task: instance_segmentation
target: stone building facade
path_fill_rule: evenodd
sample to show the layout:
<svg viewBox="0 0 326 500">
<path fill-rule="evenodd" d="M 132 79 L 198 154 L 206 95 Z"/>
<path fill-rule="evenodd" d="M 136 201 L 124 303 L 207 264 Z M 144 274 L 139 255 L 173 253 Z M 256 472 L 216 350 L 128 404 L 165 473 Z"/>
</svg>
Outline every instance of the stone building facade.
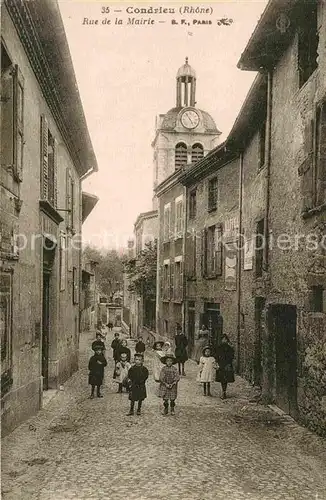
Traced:
<svg viewBox="0 0 326 500">
<path fill-rule="evenodd" d="M 176 106 L 163 115 L 159 115 L 157 119 L 155 138 L 153 142 L 154 154 L 154 204 L 158 211 L 158 256 L 157 279 L 156 329 L 159 334 L 166 337 L 174 337 L 176 322 L 184 327 L 185 316 L 184 303 L 184 264 L 185 226 L 184 222 L 186 210 L 184 186 L 180 184 L 179 178 L 183 171 L 189 168 L 206 156 L 211 149 L 218 144 L 221 132 L 217 128 L 213 118 L 205 111 L 196 108 L 196 74 L 186 58 L 185 64 L 178 69 L 176 80 Z"/>
<path fill-rule="evenodd" d="M 252 304 L 247 316 L 255 317 L 256 353 L 261 360 L 263 393 L 267 400 L 273 400 L 287 412 L 307 423 L 313 429 L 326 433 L 326 381 L 325 377 L 326 313 L 325 290 L 326 286 L 325 245 L 326 172 L 325 167 L 326 129 L 326 4 L 318 0 L 310 2 L 299 1 L 281 6 L 276 0 L 271 0 L 259 22 L 240 59 L 239 66 L 242 70 L 261 71 L 266 74 L 265 154 L 264 163 L 254 174 L 253 163 L 244 168 L 244 182 L 251 185 L 250 190 L 253 195 L 256 178 L 262 177 L 260 184 L 264 193 L 261 197 L 260 220 L 256 222 L 267 243 L 262 254 L 256 251 L 255 267 L 260 266 L 259 276 L 254 272 Z"/>
<path fill-rule="evenodd" d="M 81 250 L 80 239 L 82 220 L 81 179 L 98 169 L 82 108 L 61 16 L 56 2 L 45 0 L 41 2 L 3 2 L 1 8 L 1 88 L 1 230 L 0 257 L 1 279 L 0 290 L 1 310 L 1 350 L 2 428 L 4 435 L 42 406 L 42 391 L 62 384 L 78 367 L 79 321 L 79 298 L 81 274 Z"/>
</svg>

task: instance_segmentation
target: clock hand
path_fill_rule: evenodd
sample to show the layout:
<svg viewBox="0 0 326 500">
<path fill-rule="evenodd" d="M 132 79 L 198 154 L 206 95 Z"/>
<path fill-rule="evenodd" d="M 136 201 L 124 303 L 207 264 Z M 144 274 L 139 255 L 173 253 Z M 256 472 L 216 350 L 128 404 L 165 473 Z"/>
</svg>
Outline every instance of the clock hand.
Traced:
<svg viewBox="0 0 326 500">
<path fill-rule="evenodd" d="M 193 125 L 194 124 L 189 115 L 187 115 L 189 122 L 190 120 L 191 125 Z"/>
</svg>

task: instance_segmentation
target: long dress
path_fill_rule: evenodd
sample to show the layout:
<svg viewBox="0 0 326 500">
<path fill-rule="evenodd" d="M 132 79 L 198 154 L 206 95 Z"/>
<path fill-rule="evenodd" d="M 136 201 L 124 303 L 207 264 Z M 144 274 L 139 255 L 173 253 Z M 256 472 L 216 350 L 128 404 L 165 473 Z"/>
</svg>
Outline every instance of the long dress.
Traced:
<svg viewBox="0 0 326 500">
<path fill-rule="evenodd" d="M 217 350 L 216 358 L 219 366 L 219 368 L 216 374 L 216 381 L 223 383 L 232 383 L 235 381 L 233 365 L 234 354 L 234 350 L 232 346 L 226 343 L 220 345 Z"/>
<path fill-rule="evenodd" d="M 116 368 L 115 370 L 116 374 L 116 378 L 114 380 L 116 383 L 123 384 L 123 386 L 127 386 L 128 374 L 130 367 L 131 369 L 131 365 L 128 361 L 124 362 L 121 361 L 116 364 Z"/>
<path fill-rule="evenodd" d="M 153 377 L 156 382 L 159 382 L 160 380 L 160 376 L 161 370 L 163 366 L 162 361 L 161 363 L 161 358 L 167 354 L 162 350 L 156 350 L 154 351 L 153 368 Z"/>
<path fill-rule="evenodd" d="M 182 333 L 175 336 L 175 346 L 176 344 L 175 352 L 175 356 L 177 360 L 178 363 L 185 363 L 188 359 L 187 349 L 188 341 L 187 337 Z"/>
<path fill-rule="evenodd" d="M 207 330 L 199 330 L 197 340 L 195 345 L 194 354 L 194 359 L 195 359 L 198 364 L 203 353 L 202 352 L 204 347 L 209 345 L 209 331 Z"/>
<path fill-rule="evenodd" d="M 217 367 L 215 359 L 212 355 L 208 357 L 202 356 L 200 359 L 198 370 L 197 381 L 202 383 L 206 383 L 215 381 L 216 373 L 216 369 Z"/>
<path fill-rule="evenodd" d="M 177 397 L 177 389 L 178 381 L 180 380 L 180 376 L 177 370 L 174 366 L 169 367 L 164 365 L 161 371 L 160 376 L 159 397 L 160 397 L 166 400 L 175 400 Z M 172 388 L 168 388 L 165 384 L 174 384 Z"/>
</svg>

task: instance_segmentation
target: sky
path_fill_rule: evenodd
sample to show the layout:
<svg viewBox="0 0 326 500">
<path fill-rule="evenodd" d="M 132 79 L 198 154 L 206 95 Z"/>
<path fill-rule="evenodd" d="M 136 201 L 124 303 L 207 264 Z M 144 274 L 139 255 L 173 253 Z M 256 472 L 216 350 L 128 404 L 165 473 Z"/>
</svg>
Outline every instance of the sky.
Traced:
<svg viewBox="0 0 326 500">
<path fill-rule="evenodd" d="M 153 150 L 151 146 L 155 131 L 155 117 L 175 106 L 176 72 L 188 56 L 189 63 L 197 72 L 196 106 L 210 113 L 222 133 L 221 140 L 225 139 L 231 128 L 254 78 L 256 73 L 238 70 L 236 65 L 266 5 L 268 0 L 239 0 L 210 3 L 174 3 L 167 1 L 146 3 L 134 2 L 107 3 L 96 0 L 59 0 L 60 7 L 91 139 L 98 162 L 99 170 L 83 182 L 83 190 L 96 195 L 100 200 L 83 225 L 83 240 L 96 246 L 120 249 L 126 246 L 128 240 L 133 234 L 133 226 L 138 214 L 152 209 L 153 165 Z M 125 10 L 151 7 L 176 8 L 177 14 L 128 14 Z M 179 14 L 181 6 L 211 8 L 211 14 Z M 155 19 L 155 25 L 126 25 L 129 17 Z M 230 26 L 217 26 L 217 20 L 224 17 L 234 20 Z M 212 20 L 212 25 L 193 24 L 194 20 Z M 115 18 L 122 19 L 123 25 L 115 25 Z M 101 13 L 103 7 L 109 8 L 110 13 Z M 180 24 L 181 19 L 185 19 L 189 26 Z M 101 24 L 104 19 L 112 23 Z M 172 24 L 172 19 L 176 20 L 179 24 Z M 99 24 L 90 24 L 96 20 Z"/>
</svg>

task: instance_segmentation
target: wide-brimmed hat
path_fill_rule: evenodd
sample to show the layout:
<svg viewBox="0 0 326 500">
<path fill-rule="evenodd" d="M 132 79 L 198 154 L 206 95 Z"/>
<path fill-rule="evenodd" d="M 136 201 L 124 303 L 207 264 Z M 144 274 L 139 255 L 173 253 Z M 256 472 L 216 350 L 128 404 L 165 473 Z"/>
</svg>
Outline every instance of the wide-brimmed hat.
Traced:
<svg viewBox="0 0 326 500">
<path fill-rule="evenodd" d="M 203 346 L 202 353 L 203 355 L 207 349 L 211 350 L 209 351 L 212 352 L 212 348 L 208 345 L 207 344 L 204 348 Z"/>
<path fill-rule="evenodd" d="M 166 355 L 161 357 L 160 360 L 163 364 L 166 364 L 166 360 L 168 359 L 172 359 L 172 364 L 176 364 L 177 362 L 177 360 L 173 354 L 166 354 Z"/>
<path fill-rule="evenodd" d="M 155 341 L 153 345 L 153 348 L 154 350 L 158 348 L 156 347 L 160 344 L 163 348 L 164 342 L 165 341 L 163 341 L 157 340 L 159 341 Z"/>
</svg>

